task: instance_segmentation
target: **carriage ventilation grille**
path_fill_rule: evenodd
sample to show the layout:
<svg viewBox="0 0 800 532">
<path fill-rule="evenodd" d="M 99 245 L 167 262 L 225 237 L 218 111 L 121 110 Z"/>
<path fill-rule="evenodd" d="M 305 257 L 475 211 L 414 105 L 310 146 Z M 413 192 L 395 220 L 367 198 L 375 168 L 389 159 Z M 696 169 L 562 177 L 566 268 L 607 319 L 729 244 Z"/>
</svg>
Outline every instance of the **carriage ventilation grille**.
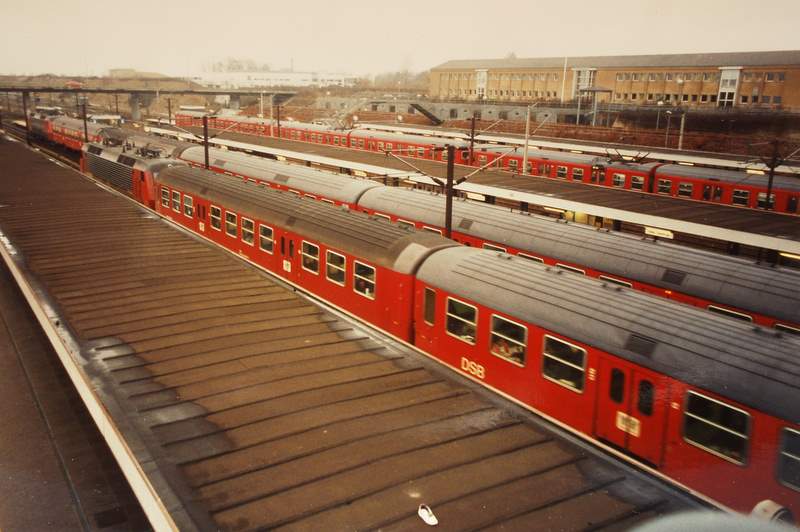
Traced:
<svg viewBox="0 0 800 532">
<path fill-rule="evenodd" d="M 87 154 L 87 168 L 91 174 L 103 180 L 108 182 L 117 188 L 128 192 L 132 192 L 132 168 L 120 164 L 97 156 L 92 154 Z"/>
<path fill-rule="evenodd" d="M 654 340 L 637 335 L 631 334 L 625 346 L 625 349 L 638 354 L 649 357 L 651 356 L 657 344 L 658 343 Z"/>
<path fill-rule="evenodd" d="M 687 273 L 676 270 L 668 269 L 664 273 L 662 277 L 662 281 L 672 284 L 677 285 L 681 285 Z"/>
</svg>

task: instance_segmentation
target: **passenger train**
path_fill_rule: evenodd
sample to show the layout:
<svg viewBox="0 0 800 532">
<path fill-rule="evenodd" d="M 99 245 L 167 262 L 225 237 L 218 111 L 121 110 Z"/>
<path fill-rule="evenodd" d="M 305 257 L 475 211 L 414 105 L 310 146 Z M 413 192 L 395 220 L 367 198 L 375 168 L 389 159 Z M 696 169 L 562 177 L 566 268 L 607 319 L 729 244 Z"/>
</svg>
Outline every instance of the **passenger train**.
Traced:
<svg viewBox="0 0 800 532">
<path fill-rule="evenodd" d="M 767 207 L 768 176 L 738 171 L 659 163 L 643 163 L 615 161 L 607 156 L 530 149 L 525 173 L 533 175 L 687 199 L 757 209 Z M 276 121 L 243 116 L 210 116 L 209 127 L 254 135 L 279 137 L 290 140 L 318 143 L 354 149 L 381 152 L 390 151 L 399 155 L 442 161 L 446 160 L 447 152 L 442 148 L 448 144 L 457 147 L 455 163 L 482 167 L 488 165 L 513 172 L 522 172 L 523 156 L 521 148 L 478 143 L 470 153 L 470 142 L 462 139 L 449 139 L 361 129 L 341 130 L 322 125 L 289 121 L 278 125 Z M 769 209 L 789 214 L 798 214 L 800 210 L 800 177 L 774 176 L 769 202 Z M 176 125 L 180 127 L 202 127 L 202 113 L 185 113 L 176 115 Z"/>
<path fill-rule="evenodd" d="M 383 222 L 370 215 L 243 180 L 219 178 L 219 174 L 172 159 L 139 157 L 135 152 L 89 144 L 84 154 L 84 168 L 100 179 L 109 181 L 163 216 L 397 338 L 465 376 L 621 456 L 626 456 L 656 474 L 742 513 L 767 499 L 800 513 L 800 365 L 797 355 L 800 342 L 772 331 L 631 290 L 611 282 L 584 277 L 505 253 L 461 245 L 434 233 Z"/>
<path fill-rule="evenodd" d="M 606 281 L 686 303 L 735 318 L 800 335 L 800 270 L 757 264 L 753 261 L 613 232 L 603 231 L 546 217 L 517 212 L 477 202 L 458 201 L 454 203 L 453 239 L 466 245 L 506 252 L 534 261 L 548 264 L 570 273 L 600 278 Z M 210 168 L 215 171 L 257 182 L 365 212 L 388 221 L 442 234 L 444 225 L 444 200 L 442 196 L 355 179 L 331 172 L 283 163 L 243 153 L 212 148 L 209 152 Z M 204 150 L 200 146 L 188 146 L 169 150 L 171 154 L 194 166 L 204 166 Z"/>
</svg>

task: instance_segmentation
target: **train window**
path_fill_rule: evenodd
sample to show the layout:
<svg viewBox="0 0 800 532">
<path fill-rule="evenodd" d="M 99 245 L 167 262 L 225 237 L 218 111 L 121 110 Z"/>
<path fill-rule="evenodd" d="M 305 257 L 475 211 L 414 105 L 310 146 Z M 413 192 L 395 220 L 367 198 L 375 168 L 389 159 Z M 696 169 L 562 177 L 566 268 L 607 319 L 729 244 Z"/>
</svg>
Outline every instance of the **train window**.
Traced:
<svg viewBox="0 0 800 532">
<path fill-rule="evenodd" d="M 303 269 L 304 269 L 315 274 L 319 274 L 319 247 L 306 241 L 302 241 L 301 250 L 301 262 Z"/>
<path fill-rule="evenodd" d="M 335 145 L 339 145 L 340 143 L 339 137 L 338 136 L 334 136 L 333 138 L 334 142 Z"/>
<path fill-rule="evenodd" d="M 672 184 L 671 180 L 667 179 L 658 179 L 658 193 L 663 194 L 670 194 L 671 192 Z"/>
<path fill-rule="evenodd" d="M 582 392 L 584 387 L 584 379 L 586 350 L 545 334 L 543 353 L 543 366 L 542 373 L 545 378 L 577 392 Z"/>
<path fill-rule="evenodd" d="M 485 243 L 481 246 L 485 249 L 493 251 L 503 252 L 507 252 L 507 249 L 502 247 L 497 246 Z"/>
<path fill-rule="evenodd" d="M 613 186 L 620 187 L 624 187 L 625 185 L 625 175 L 621 173 L 614 173 L 612 177 Z"/>
<path fill-rule="evenodd" d="M 737 312 L 724 308 L 713 305 L 709 305 L 706 309 L 712 312 L 730 317 L 744 321 L 750 322 L 754 321 L 753 320 L 752 316 L 745 314 Z"/>
<path fill-rule="evenodd" d="M 183 200 L 183 205 L 184 215 L 188 217 L 193 217 L 194 210 L 193 205 L 193 198 L 185 194 Z"/>
<path fill-rule="evenodd" d="M 249 219 L 242 217 L 241 221 L 241 225 L 242 241 L 252 246 L 254 245 L 254 239 L 255 225 L 253 221 Z"/>
<path fill-rule="evenodd" d="M 740 205 L 749 206 L 749 201 L 750 191 L 744 190 L 734 189 L 732 197 L 732 203 L 736 205 Z"/>
<path fill-rule="evenodd" d="M 378 150 L 380 151 L 384 151 L 384 143 L 382 142 L 378 142 Z"/>
<path fill-rule="evenodd" d="M 397 219 L 397 224 L 401 227 L 409 229 L 414 229 L 415 225 L 411 222 L 403 220 Z"/>
<path fill-rule="evenodd" d="M 572 176 L 573 180 L 580 181 L 582 181 L 584 176 L 584 169 L 578 168 L 573 168 L 572 171 Z"/>
<path fill-rule="evenodd" d="M 170 204 L 170 197 L 169 190 L 166 188 L 162 187 L 161 192 L 161 205 L 166 208 L 169 208 Z"/>
<path fill-rule="evenodd" d="M 684 414 L 684 439 L 689 443 L 720 457 L 738 464 L 744 464 L 747 458 L 748 436 L 750 415 L 746 412 L 689 390 L 687 395 Z"/>
<path fill-rule="evenodd" d="M 761 192 L 757 194 L 758 208 L 767 208 L 772 209 L 775 205 L 775 195 L 770 193 L 769 202 L 769 206 L 766 205 L 767 200 L 767 196 L 766 192 Z"/>
<path fill-rule="evenodd" d="M 211 225 L 213 229 L 217 230 L 221 230 L 221 208 L 211 205 L 211 211 L 210 215 Z"/>
<path fill-rule="evenodd" d="M 237 237 L 237 214 L 227 211 L 226 211 L 225 216 L 225 231 L 228 236 L 235 238 Z"/>
<path fill-rule="evenodd" d="M 603 275 L 600 275 L 599 278 L 605 281 L 618 285 L 630 288 L 632 288 L 632 284 L 629 282 L 624 281 Z"/>
<path fill-rule="evenodd" d="M 679 183 L 678 188 L 678 193 L 677 191 L 678 196 L 691 197 L 693 192 L 693 183 Z"/>
<path fill-rule="evenodd" d="M 631 188 L 633 189 L 642 190 L 644 186 L 644 178 L 641 176 L 632 176 L 631 179 Z"/>
<path fill-rule="evenodd" d="M 468 344 L 475 345 L 475 341 L 477 318 L 477 308 L 449 297 L 447 299 L 447 314 L 446 329 L 449 334 Z"/>
<path fill-rule="evenodd" d="M 557 166 L 557 170 L 556 173 L 557 177 L 563 178 L 567 177 L 567 167 L 565 166 Z"/>
<path fill-rule="evenodd" d="M 515 159 L 511 159 L 508 161 L 508 165 L 510 169 L 516 170 L 518 165 L 518 161 Z"/>
<path fill-rule="evenodd" d="M 376 281 L 376 272 L 375 268 L 356 261 L 354 263 L 354 291 L 370 299 L 375 299 Z"/>
<path fill-rule="evenodd" d="M 523 253 L 520 252 L 519 254 L 518 252 L 518 256 L 528 260 L 544 264 L 544 260 L 541 258 L 530 255 Z"/>
<path fill-rule="evenodd" d="M 330 281 L 341 286 L 345 286 L 346 272 L 346 260 L 344 256 L 331 251 L 326 251 L 326 278 Z"/>
<path fill-rule="evenodd" d="M 391 151 L 393 148 L 393 144 L 391 143 L 386 143 L 385 146 L 387 151 Z"/>
<path fill-rule="evenodd" d="M 654 387 L 651 381 L 645 380 L 640 380 L 638 388 L 638 393 L 637 408 L 640 413 L 647 416 L 651 416 L 653 412 L 654 400 Z"/>
<path fill-rule="evenodd" d="M 441 230 L 439 229 L 434 228 L 426 226 L 423 226 L 423 230 L 441 235 L 443 234 Z"/>
<path fill-rule="evenodd" d="M 435 325 L 435 309 L 436 295 L 435 290 L 425 287 L 424 310 L 424 322 L 430 325 Z"/>
<path fill-rule="evenodd" d="M 181 203 L 180 192 L 172 190 L 172 209 L 176 212 L 180 213 Z"/>
<path fill-rule="evenodd" d="M 613 368 L 611 374 L 609 389 L 609 396 L 612 401 L 619 404 L 623 402 L 625 387 L 625 374 L 621 369 Z"/>
<path fill-rule="evenodd" d="M 520 324 L 511 321 L 496 315 L 492 315 L 491 326 L 490 352 L 495 355 L 499 356 L 512 362 L 523 366 L 525 366 L 527 339 L 527 328 Z"/>
<path fill-rule="evenodd" d="M 421 148 L 417 148 L 417 156 L 420 157 L 424 157 L 425 155 L 425 149 L 420 147 Z"/>
<path fill-rule="evenodd" d="M 800 431 L 784 428 L 783 433 L 780 457 L 779 456 L 778 474 L 779 480 L 784 484 L 796 490 L 800 490 Z"/>
<path fill-rule="evenodd" d="M 557 263 L 556 266 L 558 269 L 569 272 L 578 274 L 585 275 L 585 271 L 581 269 L 566 265 L 561 263 Z"/>
<path fill-rule="evenodd" d="M 791 334 L 796 335 L 800 335 L 800 329 L 783 324 L 779 323 L 778 322 L 775 326 L 776 330 L 777 330 Z"/>
<path fill-rule="evenodd" d="M 259 247 L 261 250 L 271 254 L 273 253 L 274 245 L 274 236 L 272 228 L 264 225 L 259 225 Z"/>
</svg>

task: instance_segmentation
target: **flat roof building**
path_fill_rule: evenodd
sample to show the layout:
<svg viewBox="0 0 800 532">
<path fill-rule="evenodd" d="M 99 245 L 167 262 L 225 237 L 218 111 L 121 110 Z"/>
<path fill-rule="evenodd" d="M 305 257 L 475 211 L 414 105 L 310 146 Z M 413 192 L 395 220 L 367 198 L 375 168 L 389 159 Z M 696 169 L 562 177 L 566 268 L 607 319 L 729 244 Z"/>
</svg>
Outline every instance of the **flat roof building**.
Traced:
<svg viewBox="0 0 800 532">
<path fill-rule="evenodd" d="M 623 105 L 652 105 L 663 104 L 708 107 L 731 107 L 800 110 L 800 50 L 785 51 L 682 54 L 494 59 L 478 60 L 452 60 L 432 68 L 430 79 L 430 97 L 447 100 L 484 100 L 506 102 L 524 101 L 571 102 L 583 91 L 596 93 L 598 100 Z"/>
</svg>

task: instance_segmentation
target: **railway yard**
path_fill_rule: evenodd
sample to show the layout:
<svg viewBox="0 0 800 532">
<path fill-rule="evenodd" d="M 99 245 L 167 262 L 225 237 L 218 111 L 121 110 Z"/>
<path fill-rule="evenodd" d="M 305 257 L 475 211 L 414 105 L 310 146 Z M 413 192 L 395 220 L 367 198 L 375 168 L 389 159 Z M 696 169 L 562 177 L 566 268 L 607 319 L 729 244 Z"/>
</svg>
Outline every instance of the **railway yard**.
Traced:
<svg viewBox="0 0 800 532">
<path fill-rule="evenodd" d="M 624 530 L 686 510 L 734 512 L 790 522 L 800 511 L 800 222 L 796 168 L 784 165 L 775 180 L 745 172 L 743 162 L 667 150 L 652 161 L 623 161 L 548 144 L 523 156 L 519 145 L 473 145 L 447 130 L 338 129 L 318 124 L 285 123 L 228 114 L 203 132 L 204 113 L 179 112 L 174 124 L 136 122 L 122 127 L 39 113 L 0 123 L 0 252 L 3 260 L 0 323 L 4 399 L 16 412 L 8 423 L 25 438 L 0 442 L 7 466 L 22 478 L 31 453 L 42 459 L 38 469 L 0 510 L 0 528 L 208 530 L 420 530 L 434 524 L 447 530 Z M 46 513 L 32 510 L 41 497 L 53 501 Z"/>
</svg>

